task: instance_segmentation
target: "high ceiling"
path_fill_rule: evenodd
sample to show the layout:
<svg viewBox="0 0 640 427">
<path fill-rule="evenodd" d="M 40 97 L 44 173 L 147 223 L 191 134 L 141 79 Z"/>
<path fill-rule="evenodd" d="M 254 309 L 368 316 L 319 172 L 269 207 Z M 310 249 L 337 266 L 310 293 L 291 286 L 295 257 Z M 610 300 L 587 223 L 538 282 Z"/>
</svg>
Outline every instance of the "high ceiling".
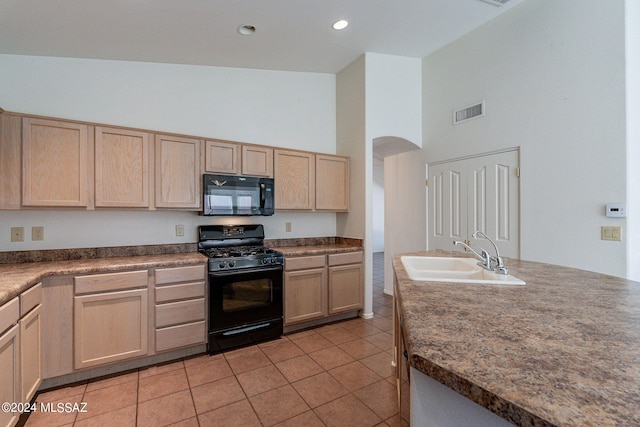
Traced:
<svg viewBox="0 0 640 427">
<path fill-rule="evenodd" d="M 508 10 L 524 0 L 510 0 L 500 7 L 478 0 L 119 0 L 0 0 L 0 53 L 8 54 L 87 58 L 314 72 L 336 73 L 365 52 L 422 58 Z M 331 28 L 332 23 L 343 17 L 351 22 L 345 30 L 337 31 Z M 242 25 L 253 25 L 257 30 L 250 36 L 241 35 L 237 30 Z"/>
</svg>

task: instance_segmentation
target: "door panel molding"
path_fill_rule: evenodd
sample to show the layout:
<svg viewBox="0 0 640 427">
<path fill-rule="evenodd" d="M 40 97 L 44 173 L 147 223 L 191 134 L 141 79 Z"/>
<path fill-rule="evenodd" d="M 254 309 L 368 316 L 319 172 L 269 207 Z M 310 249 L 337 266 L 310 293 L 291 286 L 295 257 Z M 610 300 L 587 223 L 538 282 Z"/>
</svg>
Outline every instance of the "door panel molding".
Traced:
<svg viewBox="0 0 640 427">
<path fill-rule="evenodd" d="M 502 255 L 518 259 L 520 254 L 519 229 L 519 178 L 517 172 L 519 165 L 519 149 L 509 149 L 483 155 L 477 155 L 428 164 L 428 174 L 430 184 L 428 201 L 430 205 L 428 211 L 431 216 L 428 221 L 429 249 L 461 250 L 459 246 L 453 245 L 453 240 L 469 240 L 477 247 L 491 248 L 489 243 L 480 239 L 472 239 L 471 235 L 474 230 L 481 230 L 496 242 Z"/>
</svg>

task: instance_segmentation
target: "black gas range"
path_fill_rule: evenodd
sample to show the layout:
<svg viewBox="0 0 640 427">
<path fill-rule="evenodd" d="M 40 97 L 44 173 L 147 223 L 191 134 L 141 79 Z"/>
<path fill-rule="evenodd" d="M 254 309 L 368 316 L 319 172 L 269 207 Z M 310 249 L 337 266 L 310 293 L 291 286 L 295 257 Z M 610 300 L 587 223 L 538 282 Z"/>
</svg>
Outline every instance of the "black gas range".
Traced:
<svg viewBox="0 0 640 427">
<path fill-rule="evenodd" d="M 200 252 L 209 258 L 208 266 L 209 276 L 209 336 L 208 347 L 209 353 L 215 353 L 232 348 L 280 337 L 283 331 L 283 254 L 264 246 L 264 227 L 258 224 L 248 224 L 235 226 L 223 225 L 200 226 L 198 247 Z"/>
</svg>

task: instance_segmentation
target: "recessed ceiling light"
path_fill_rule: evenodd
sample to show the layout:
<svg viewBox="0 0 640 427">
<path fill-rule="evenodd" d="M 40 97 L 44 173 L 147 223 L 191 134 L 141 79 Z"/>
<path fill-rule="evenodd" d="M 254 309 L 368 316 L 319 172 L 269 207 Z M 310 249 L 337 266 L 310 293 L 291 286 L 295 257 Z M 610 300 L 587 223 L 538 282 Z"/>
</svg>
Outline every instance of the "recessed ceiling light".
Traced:
<svg viewBox="0 0 640 427">
<path fill-rule="evenodd" d="M 346 20 L 342 19 L 335 22 L 332 26 L 333 29 L 338 30 L 342 30 L 346 28 L 349 24 L 350 23 Z"/>
<path fill-rule="evenodd" d="M 237 31 L 242 35 L 252 35 L 254 32 L 255 34 L 256 29 L 254 26 L 250 25 L 242 25 L 238 27 Z"/>
</svg>

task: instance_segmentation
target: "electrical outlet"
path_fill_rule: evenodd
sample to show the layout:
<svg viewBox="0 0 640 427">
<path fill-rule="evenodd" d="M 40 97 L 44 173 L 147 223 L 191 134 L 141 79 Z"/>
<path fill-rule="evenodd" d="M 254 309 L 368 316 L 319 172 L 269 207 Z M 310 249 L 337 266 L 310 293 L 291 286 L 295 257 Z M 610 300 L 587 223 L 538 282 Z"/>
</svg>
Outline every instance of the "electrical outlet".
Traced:
<svg viewBox="0 0 640 427">
<path fill-rule="evenodd" d="M 35 226 L 33 227 L 32 228 L 32 241 L 40 241 L 44 240 L 44 227 L 42 226 Z"/>
<path fill-rule="evenodd" d="M 184 236 L 184 225 L 180 224 L 179 224 L 175 226 L 175 232 L 177 237 L 181 237 Z"/>
<path fill-rule="evenodd" d="M 291 232 L 292 230 L 292 226 L 291 222 L 285 222 L 285 232 Z"/>
<path fill-rule="evenodd" d="M 11 242 L 23 242 L 24 240 L 24 227 L 11 227 Z"/>
<path fill-rule="evenodd" d="M 601 240 L 616 241 L 621 241 L 621 226 L 601 226 Z"/>
</svg>

